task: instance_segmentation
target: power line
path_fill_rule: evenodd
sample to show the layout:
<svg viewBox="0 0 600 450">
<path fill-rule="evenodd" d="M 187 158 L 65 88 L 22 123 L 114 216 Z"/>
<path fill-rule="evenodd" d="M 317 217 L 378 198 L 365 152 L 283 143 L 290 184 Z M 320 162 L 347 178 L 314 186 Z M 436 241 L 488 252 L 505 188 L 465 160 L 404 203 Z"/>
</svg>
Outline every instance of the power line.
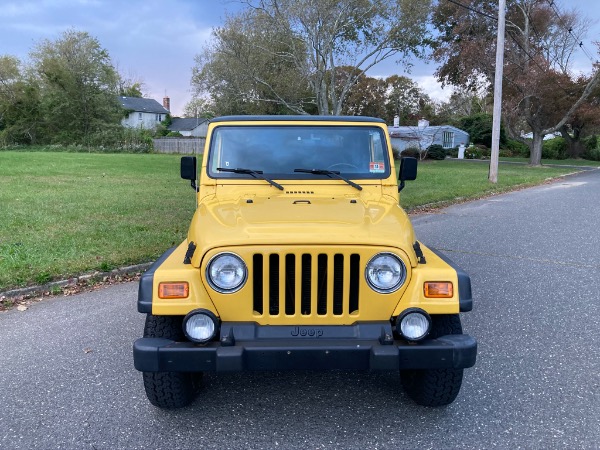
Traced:
<svg viewBox="0 0 600 450">
<path fill-rule="evenodd" d="M 567 24 L 564 20 L 557 7 L 554 0 L 546 0 L 552 10 L 556 16 L 562 24 L 564 28 L 571 36 L 576 43 L 580 39 L 573 34 L 573 28 Z M 598 61 L 594 61 L 593 57 L 584 45 L 582 40 L 578 44 L 578 45 L 586 56 L 593 64 Z"/>
<path fill-rule="evenodd" d="M 489 14 L 471 7 L 467 5 L 465 5 L 457 1 L 453 0 L 447 0 L 447 1 L 465 9 L 469 10 L 475 13 L 480 15 L 491 19 L 496 21 L 499 19 Z"/>
<path fill-rule="evenodd" d="M 510 29 L 507 28 L 507 34 L 511 39 L 521 50 L 529 59 L 528 61 L 533 62 L 542 72 L 546 72 L 548 70 L 542 67 L 539 63 L 536 58 L 541 52 L 541 50 L 537 50 L 535 55 L 532 56 L 522 45 L 516 37 L 512 34 Z M 497 17 L 491 15 L 461 3 L 455 0 L 446 0 L 449 2 L 466 9 L 476 13 L 480 15 L 491 19 L 497 21 Z M 573 94 L 568 91 L 555 79 L 551 77 L 551 81 L 566 94 L 570 96 Z M 534 31 L 537 34 L 538 33 Z"/>
</svg>

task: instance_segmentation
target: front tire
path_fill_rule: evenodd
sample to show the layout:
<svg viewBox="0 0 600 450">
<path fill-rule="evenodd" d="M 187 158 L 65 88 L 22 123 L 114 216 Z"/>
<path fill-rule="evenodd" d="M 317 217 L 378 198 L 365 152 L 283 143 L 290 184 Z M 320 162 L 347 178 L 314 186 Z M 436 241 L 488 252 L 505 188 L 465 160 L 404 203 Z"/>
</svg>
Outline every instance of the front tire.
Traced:
<svg viewBox="0 0 600 450">
<path fill-rule="evenodd" d="M 170 372 L 143 372 L 144 387 L 149 401 L 155 406 L 167 409 L 180 408 L 189 405 L 197 396 L 202 373 Z M 148 314 L 145 321 L 144 337 L 163 338 L 179 341 L 185 340 L 182 326 L 183 316 L 156 316 Z"/>
<path fill-rule="evenodd" d="M 436 407 L 448 405 L 456 399 L 461 387 L 463 375 L 463 369 L 411 369 L 400 371 L 402 385 L 407 395 L 419 405 Z M 455 334 L 462 334 L 462 326 L 458 315 L 432 315 L 432 329 L 429 336 L 435 338 L 446 335 Z"/>
</svg>

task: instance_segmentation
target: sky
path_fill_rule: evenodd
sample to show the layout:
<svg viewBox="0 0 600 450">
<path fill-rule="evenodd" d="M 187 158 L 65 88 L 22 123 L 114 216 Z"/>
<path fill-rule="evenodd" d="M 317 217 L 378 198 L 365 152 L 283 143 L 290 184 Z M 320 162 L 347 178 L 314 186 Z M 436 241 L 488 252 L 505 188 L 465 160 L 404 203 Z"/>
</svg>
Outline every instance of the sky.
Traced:
<svg viewBox="0 0 600 450">
<path fill-rule="evenodd" d="M 170 97 L 171 111 L 174 116 L 182 115 L 185 105 L 192 97 L 190 81 L 195 58 L 210 39 L 212 29 L 223 24 L 226 16 L 240 8 L 240 0 L 0 0 L 0 55 L 13 55 L 26 62 L 34 45 L 46 39 L 55 40 L 66 30 L 73 29 L 86 32 L 99 41 L 100 45 L 108 51 L 114 65 L 125 77 L 143 81 L 145 97 L 153 98 L 162 103 L 162 98 L 166 95 Z M 434 78 L 435 64 L 415 61 L 410 73 L 404 72 L 404 68 L 389 60 L 374 67 L 367 73 L 371 76 L 385 77 L 395 74 L 406 75 L 419 84 L 422 89 L 434 99 L 446 100 L 452 92 L 449 88 L 443 89 Z M 600 9 L 597 0 L 554 0 L 560 11 L 570 10 L 575 7 L 587 17 L 595 21 L 583 43 L 588 52 L 597 58 L 596 47 L 592 42 L 600 40 Z M 575 69 L 584 73 L 591 73 L 592 62 L 583 52 L 579 52 L 575 61 Z"/>
</svg>

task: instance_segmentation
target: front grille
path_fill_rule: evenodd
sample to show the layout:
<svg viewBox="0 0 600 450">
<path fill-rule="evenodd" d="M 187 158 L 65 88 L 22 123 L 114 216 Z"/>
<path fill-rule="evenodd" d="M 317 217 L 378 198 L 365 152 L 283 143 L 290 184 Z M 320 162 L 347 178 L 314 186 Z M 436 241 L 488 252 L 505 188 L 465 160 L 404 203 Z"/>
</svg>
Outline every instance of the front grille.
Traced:
<svg viewBox="0 0 600 450">
<path fill-rule="evenodd" d="M 359 313 L 359 297 L 360 255 L 353 253 L 328 253 L 313 252 L 309 253 L 255 253 L 252 258 L 253 296 L 253 314 L 276 316 L 283 314 L 287 316 L 318 317 L 351 315 Z"/>
</svg>

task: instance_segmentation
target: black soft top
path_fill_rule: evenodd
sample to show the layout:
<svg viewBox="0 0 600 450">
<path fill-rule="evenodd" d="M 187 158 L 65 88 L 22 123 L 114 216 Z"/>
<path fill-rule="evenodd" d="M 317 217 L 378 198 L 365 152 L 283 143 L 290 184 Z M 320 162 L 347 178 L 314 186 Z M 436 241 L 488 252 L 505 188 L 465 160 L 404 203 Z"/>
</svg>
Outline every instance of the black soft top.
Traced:
<svg viewBox="0 0 600 450">
<path fill-rule="evenodd" d="M 364 116 L 340 116 L 318 115 L 238 115 L 234 116 L 223 116 L 211 119 L 211 123 L 231 121 L 310 121 L 337 122 L 335 121 L 356 122 L 386 123 L 383 119 Z"/>
</svg>

